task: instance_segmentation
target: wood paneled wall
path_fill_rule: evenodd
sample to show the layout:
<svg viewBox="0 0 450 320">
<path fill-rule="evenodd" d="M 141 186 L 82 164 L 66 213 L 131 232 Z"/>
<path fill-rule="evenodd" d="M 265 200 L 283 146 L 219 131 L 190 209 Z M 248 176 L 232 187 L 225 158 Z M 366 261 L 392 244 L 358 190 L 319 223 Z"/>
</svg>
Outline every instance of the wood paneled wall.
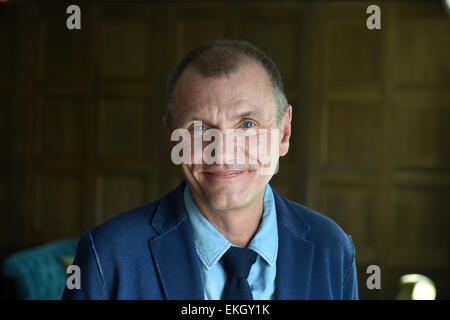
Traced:
<svg viewBox="0 0 450 320">
<path fill-rule="evenodd" d="M 322 41 L 319 45 L 321 68 L 319 73 L 320 93 L 319 101 L 313 107 L 311 119 L 315 129 L 310 131 L 310 161 L 308 167 L 307 203 L 333 218 L 353 237 L 357 250 L 362 297 L 379 298 L 394 297 L 398 291 L 400 275 L 408 273 L 422 273 L 431 277 L 437 284 L 438 297 L 448 297 L 449 282 L 450 170 L 450 61 L 447 57 L 450 53 L 450 19 L 439 2 L 424 3 L 414 2 L 408 3 L 380 3 L 382 14 L 382 30 L 370 31 L 362 27 L 365 17 L 361 15 L 367 5 L 360 3 L 329 4 L 323 9 Z M 382 290 L 368 291 L 361 279 L 367 278 L 366 267 L 372 264 L 380 265 L 382 273 Z"/>
<path fill-rule="evenodd" d="M 0 5 L 0 255 L 33 245 L 66 237 L 75 237 L 115 215 L 160 197 L 179 183 L 182 172 L 170 162 L 168 140 L 162 124 L 166 101 L 166 82 L 169 71 L 188 50 L 206 40 L 221 38 L 239 38 L 251 41 L 271 56 L 283 75 L 288 99 L 294 108 L 290 154 L 281 160 L 279 173 L 272 180 L 273 186 L 286 197 L 320 211 L 337 221 L 353 238 L 356 245 L 361 298 L 395 298 L 400 275 L 407 273 L 424 273 L 437 283 L 438 298 L 449 298 L 450 153 L 450 20 L 440 2 L 416 2 L 381 2 L 382 30 L 370 31 L 365 26 L 367 3 L 355 2 L 208 3 L 134 4 L 82 4 L 82 30 L 70 31 L 65 27 L 67 15 L 64 6 L 49 4 Z M 382 290 L 366 290 L 366 266 L 378 264 L 382 272 Z"/>
</svg>

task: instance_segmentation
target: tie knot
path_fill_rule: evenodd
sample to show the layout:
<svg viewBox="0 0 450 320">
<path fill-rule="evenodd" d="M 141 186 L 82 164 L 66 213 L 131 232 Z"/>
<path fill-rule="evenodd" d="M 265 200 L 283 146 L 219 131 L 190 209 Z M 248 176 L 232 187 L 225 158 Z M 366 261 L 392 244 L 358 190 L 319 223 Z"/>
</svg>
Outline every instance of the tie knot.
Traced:
<svg viewBox="0 0 450 320">
<path fill-rule="evenodd" d="M 247 278 L 249 274 L 251 266 L 253 265 L 256 260 L 257 255 L 254 251 L 247 248 L 243 248 L 239 247 L 231 246 L 227 251 L 222 257 L 221 260 L 228 277 L 235 278 Z"/>
</svg>

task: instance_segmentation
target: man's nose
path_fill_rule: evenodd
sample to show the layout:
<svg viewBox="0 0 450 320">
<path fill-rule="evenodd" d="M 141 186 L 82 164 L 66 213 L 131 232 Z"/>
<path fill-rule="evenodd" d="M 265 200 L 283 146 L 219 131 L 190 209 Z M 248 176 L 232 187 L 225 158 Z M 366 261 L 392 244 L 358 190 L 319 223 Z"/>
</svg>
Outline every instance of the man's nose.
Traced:
<svg viewBox="0 0 450 320">
<path fill-rule="evenodd" d="M 232 164 L 245 163 L 245 142 L 241 141 L 242 139 L 238 136 L 234 130 L 228 129 L 224 130 L 214 129 L 209 129 L 215 131 L 206 131 L 202 137 L 201 148 L 198 144 L 196 149 L 194 146 L 194 157 L 198 158 L 198 157 L 203 155 L 203 163 L 208 164 Z M 202 155 L 198 154 L 201 149 L 202 151 Z M 198 143 L 198 139 L 194 140 Z"/>
<path fill-rule="evenodd" d="M 222 145 L 218 148 L 221 152 L 218 158 L 222 161 L 223 164 L 244 164 L 246 163 L 248 143 L 248 138 L 243 133 L 238 130 L 230 129 L 226 130 L 222 130 Z"/>
</svg>

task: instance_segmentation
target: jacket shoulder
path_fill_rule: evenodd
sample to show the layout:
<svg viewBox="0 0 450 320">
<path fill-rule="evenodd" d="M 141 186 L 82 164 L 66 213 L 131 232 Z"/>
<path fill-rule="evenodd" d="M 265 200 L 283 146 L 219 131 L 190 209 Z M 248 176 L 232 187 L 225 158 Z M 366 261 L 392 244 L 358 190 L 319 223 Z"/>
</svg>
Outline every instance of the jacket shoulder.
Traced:
<svg viewBox="0 0 450 320">
<path fill-rule="evenodd" d="M 153 284 L 155 272 L 151 264 L 148 241 L 157 234 L 150 224 L 151 220 L 158 207 L 160 199 L 120 214 L 84 234 L 79 241 L 74 262 L 82 271 L 82 290 L 65 290 L 64 299 L 108 299 L 131 298 L 136 297 L 137 292 L 131 288 L 142 278 L 146 278 L 151 287 L 158 287 Z M 147 266 L 140 270 L 133 273 L 128 272 L 136 265 Z M 122 287 L 118 286 L 120 282 L 127 283 Z"/>
<path fill-rule="evenodd" d="M 137 241 L 135 240 L 147 240 L 156 235 L 156 234 L 151 225 L 151 221 L 161 199 L 158 199 L 144 205 L 119 214 L 113 217 L 100 225 L 89 231 L 91 235 L 96 247 L 106 246 L 110 247 L 115 245 L 120 246 L 126 245 L 126 243 L 132 243 Z"/>
<path fill-rule="evenodd" d="M 351 236 L 346 233 L 335 221 L 321 213 L 289 200 L 287 200 L 292 208 L 294 209 L 293 212 L 298 218 L 303 219 L 306 224 L 306 237 L 323 251 L 327 251 L 328 253 L 341 252 L 348 259 L 352 260 L 354 256 L 355 250 Z"/>
</svg>

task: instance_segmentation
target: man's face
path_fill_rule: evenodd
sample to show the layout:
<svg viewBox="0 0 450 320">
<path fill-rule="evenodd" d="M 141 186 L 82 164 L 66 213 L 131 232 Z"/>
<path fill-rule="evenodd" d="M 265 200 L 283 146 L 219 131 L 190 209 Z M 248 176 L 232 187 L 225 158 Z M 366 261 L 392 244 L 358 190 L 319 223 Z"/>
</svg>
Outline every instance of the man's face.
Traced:
<svg viewBox="0 0 450 320">
<path fill-rule="evenodd" d="M 234 73 L 230 76 L 212 77 L 204 77 L 195 70 L 188 68 L 184 71 L 178 81 L 174 92 L 172 114 L 172 128 L 181 128 L 189 130 L 193 136 L 194 131 L 203 133 L 208 129 L 217 129 L 223 134 L 224 140 L 229 133 L 228 129 L 240 129 L 247 133 L 250 128 L 257 134 L 265 129 L 269 134 L 271 129 L 281 129 L 276 154 L 270 159 L 277 164 L 279 156 L 287 153 L 288 143 L 290 132 L 291 107 L 280 128 L 277 113 L 277 106 L 268 74 L 263 67 L 255 63 L 248 63 L 243 65 Z M 224 145 L 222 164 L 181 164 L 187 182 L 195 198 L 211 209 L 216 210 L 232 210 L 246 207 L 262 196 L 266 185 L 272 176 L 262 169 L 268 162 L 262 163 L 260 158 L 255 164 L 248 164 L 255 146 L 249 146 L 247 139 L 244 147 L 246 164 L 238 164 L 236 160 L 237 149 L 227 150 Z M 202 126 L 196 125 L 200 120 Z M 270 136 L 266 141 L 270 142 Z"/>
</svg>

